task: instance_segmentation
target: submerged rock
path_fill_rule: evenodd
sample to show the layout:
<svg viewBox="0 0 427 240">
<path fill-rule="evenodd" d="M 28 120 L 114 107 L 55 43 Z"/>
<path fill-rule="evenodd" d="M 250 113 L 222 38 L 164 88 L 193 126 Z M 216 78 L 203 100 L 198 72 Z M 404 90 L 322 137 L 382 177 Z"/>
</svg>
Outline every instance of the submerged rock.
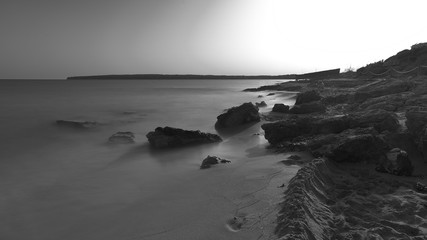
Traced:
<svg viewBox="0 0 427 240">
<path fill-rule="evenodd" d="M 186 130 L 176 128 L 168 127 L 159 127 L 154 130 L 156 131 L 149 132 L 146 136 L 148 140 L 152 147 L 158 148 L 179 147 L 188 145 L 208 143 L 213 143 L 222 141 L 221 137 L 215 134 L 208 133 L 204 133 L 200 131 L 196 131 Z"/>
<path fill-rule="evenodd" d="M 259 109 L 254 105 L 250 102 L 241 105 L 237 107 L 234 107 L 230 109 L 226 112 L 222 114 L 217 117 L 216 127 L 223 128 L 228 128 L 237 126 L 253 122 L 259 122 L 260 120 Z"/>
<path fill-rule="evenodd" d="M 87 129 L 96 127 L 99 123 L 98 123 L 94 121 L 88 121 L 70 120 L 57 120 L 56 123 L 59 126 L 74 128 L 79 129 Z"/>
<path fill-rule="evenodd" d="M 109 138 L 109 142 L 112 143 L 127 144 L 131 143 L 135 143 L 135 137 L 133 133 L 131 132 L 118 132 L 114 134 Z"/>
<path fill-rule="evenodd" d="M 260 101 L 262 102 L 256 102 L 255 105 L 257 107 L 266 107 L 267 105 L 265 101 Z"/>
<path fill-rule="evenodd" d="M 381 159 L 376 169 L 376 171 L 389 173 L 400 176 L 400 175 L 411 176 L 413 171 L 413 167 L 411 162 L 406 151 L 404 151 L 398 148 L 394 148 L 387 153 L 386 156 Z"/>
<path fill-rule="evenodd" d="M 295 105 L 290 109 L 290 113 L 297 114 L 301 114 L 318 113 L 325 112 L 326 110 L 326 106 L 319 101 L 317 101 L 315 102 L 304 103 L 297 105 Z"/>
<path fill-rule="evenodd" d="M 299 105 L 301 104 L 308 103 L 321 100 L 321 97 L 317 91 L 313 90 L 309 91 L 308 91 L 297 94 L 297 96 L 296 100 L 295 105 Z"/>
<path fill-rule="evenodd" d="M 200 169 L 204 169 L 209 168 L 213 165 L 215 165 L 221 163 L 231 163 L 231 161 L 214 156 L 210 156 L 208 155 L 202 162 Z"/>
<path fill-rule="evenodd" d="M 272 110 L 272 112 L 287 113 L 289 112 L 290 107 L 287 105 L 280 103 L 279 104 L 275 104 Z"/>
</svg>

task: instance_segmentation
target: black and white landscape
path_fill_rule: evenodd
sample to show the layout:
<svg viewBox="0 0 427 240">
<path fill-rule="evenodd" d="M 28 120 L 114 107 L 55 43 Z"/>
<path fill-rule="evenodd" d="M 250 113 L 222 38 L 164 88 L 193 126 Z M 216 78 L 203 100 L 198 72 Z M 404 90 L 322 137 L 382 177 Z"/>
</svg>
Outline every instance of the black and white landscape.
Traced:
<svg viewBox="0 0 427 240">
<path fill-rule="evenodd" d="M 416 0 L 409 3 L 374 1 L 342 2 L 305 0 L 296 2 L 268 0 L 103 1 L 48 1 L 7 0 L 0 9 L 0 110 L 0 239 L 68 240 L 241 239 L 299 239 L 303 240 L 350 239 L 427 239 L 427 35 L 424 29 L 425 2 Z"/>
</svg>

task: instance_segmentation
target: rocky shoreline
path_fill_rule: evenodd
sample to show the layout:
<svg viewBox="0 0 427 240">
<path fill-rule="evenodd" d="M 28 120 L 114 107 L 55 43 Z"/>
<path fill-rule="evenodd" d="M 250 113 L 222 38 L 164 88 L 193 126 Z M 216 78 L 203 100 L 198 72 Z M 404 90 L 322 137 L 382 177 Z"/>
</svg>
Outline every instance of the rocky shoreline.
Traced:
<svg viewBox="0 0 427 240">
<path fill-rule="evenodd" d="M 248 91 L 282 91 L 288 89 L 304 89 L 305 91 L 298 94 L 296 104 L 287 111 L 266 113 L 262 118 L 270 121 L 262 125 L 267 140 L 277 152 L 307 151 L 313 154 L 317 159 L 305 165 L 290 182 L 286 191 L 277 222 L 276 233 L 281 239 L 391 239 L 426 239 L 427 215 L 427 198 L 423 186 L 427 183 L 424 178 L 427 156 L 427 77 L 418 76 L 405 78 L 361 79 L 327 79 L 320 81 L 305 81 L 289 82 L 252 89 Z M 307 104 L 318 105 L 322 111 L 291 111 L 296 107 L 300 107 Z M 374 199 L 381 202 L 375 204 Z"/>
</svg>

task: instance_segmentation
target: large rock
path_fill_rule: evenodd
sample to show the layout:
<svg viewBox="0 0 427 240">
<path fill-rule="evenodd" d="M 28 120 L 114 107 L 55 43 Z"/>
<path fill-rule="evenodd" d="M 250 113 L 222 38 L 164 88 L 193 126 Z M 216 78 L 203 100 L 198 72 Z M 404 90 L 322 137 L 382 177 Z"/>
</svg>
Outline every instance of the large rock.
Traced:
<svg viewBox="0 0 427 240">
<path fill-rule="evenodd" d="M 259 108 L 254 105 L 250 102 L 249 103 L 245 103 L 237 107 L 234 107 L 230 109 L 226 112 L 222 114 L 217 117 L 216 127 L 221 128 L 228 128 L 254 122 L 258 122 L 260 121 Z"/>
<path fill-rule="evenodd" d="M 382 96 L 399 93 L 408 91 L 413 87 L 413 83 L 407 81 L 401 80 L 393 80 L 387 79 L 389 80 L 385 80 L 379 81 L 374 84 L 370 84 L 364 87 L 357 90 L 354 97 L 355 101 L 360 103 L 365 101 L 366 100 L 372 98 L 376 98 Z"/>
<path fill-rule="evenodd" d="M 377 171 L 382 172 L 390 173 L 396 175 L 400 175 L 411 176 L 413 171 L 413 167 L 411 162 L 406 151 L 404 151 L 398 148 L 394 148 L 387 153 L 386 156 L 381 159 L 376 169 Z"/>
<path fill-rule="evenodd" d="M 156 131 L 149 132 L 146 136 L 148 140 L 152 147 L 159 148 L 177 147 L 196 144 L 211 143 L 223 141 L 218 135 L 209 133 L 204 133 L 200 131 L 196 131 L 186 130 L 176 128 L 168 127 L 159 127 L 154 130 Z"/>
<path fill-rule="evenodd" d="M 383 111 L 369 111 L 367 112 L 360 112 L 349 115 L 328 117 L 306 117 L 308 116 L 301 117 L 297 116 L 284 120 L 271 123 L 263 124 L 262 128 L 265 132 L 265 138 L 272 144 L 277 144 L 281 142 L 291 140 L 294 138 L 304 135 L 310 136 L 313 135 L 336 134 L 340 133 L 348 129 L 369 128 L 374 128 L 377 132 L 390 131 L 394 131 L 400 127 L 397 118 L 394 113 Z"/>
<path fill-rule="evenodd" d="M 387 145 L 384 140 L 379 137 L 375 135 L 369 134 L 364 134 L 362 135 L 348 136 L 345 140 L 334 149 L 333 149 L 329 158 L 337 162 L 361 162 L 378 163 L 380 159 L 384 157 L 387 151 Z"/>
<path fill-rule="evenodd" d="M 301 135 L 308 134 L 311 132 L 311 124 L 314 120 L 310 118 L 291 118 L 289 119 L 272 123 L 266 123 L 261 126 L 265 133 L 265 137 L 269 142 L 271 144 L 277 144 L 283 141 L 290 140 Z"/>
<path fill-rule="evenodd" d="M 275 104 L 273 107 L 272 112 L 287 113 L 289 112 L 290 107 L 287 105 L 280 103 L 279 104 Z"/>
<path fill-rule="evenodd" d="M 213 165 L 215 165 L 221 163 L 230 163 L 231 161 L 214 156 L 210 156 L 208 155 L 202 162 L 200 169 L 204 169 L 209 168 Z"/>
<path fill-rule="evenodd" d="M 420 110 L 418 111 L 408 111 L 406 114 L 406 125 L 410 133 L 415 134 L 413 135 L 418 135 L 426 128 L 427 124 L 427 111 Z"/>
<path fill-rule="evenodd" d="M 380 109 L 388 111 L 395 111 L 405 106 L 406 105 L 406 101 L 411 98 L 414 94 L 411 92 L 402 92 L 404 93 L 400 93 L 382 96 L 374 98 L 367 99 L 367 100 L 358 106 L 359 109 L 365 111 L 367 110 Z"/>
<path fill-rule="evenodd" d="M 89 121 L 71 120 L 57 120 L 56 123 L 58 126 L 65 127 L 80 129 L 89 129 L 98 126 L 98 123 L 94 121 Z"/>
<path fill-rule="evenodd" d="M 381 132 L 386 131 L 396 131 L 400 126 L 396 114 L 387 111 L 381 110 L 370 110 L 372 111 L 367 111 L 354 113 L 349 115 L 350 121 L 350 128 L 357 128 L 374 127 L 377 131 Z"/>
<path fill-rule="evenodd" d="M 131 132 L 118 132 L 114 134 L 109 138 L 109 142 L 112 143 L 124 144 L 135 143 L 135 137 L 133 133 Z"/>
<path fill-rule="evenodd" d="M 424 159 L 424 161 L 427 161 L 427 111 L 417 110 L 419 111 L 410 111 L 406 113 L 406 125 L 408 129 L 408 130 L 414 137 L 414 141 L 417 146 L 419 150 L 423 155 Z"/>
<path fill-rule="evenodd" d="M 325 105 L 334 105 L 346 103 L 351 102 L 353 98 L 353 94 L 339 94 L 335 95 L 331 95 L 323 98 L 322 101 Z"/>
<path fill-rule="evenodd" d="M 317 101 L 315 102 L 305 103 L 297 105 L 295 105 L 290 109 L 290 113 L 297 114 L 302 114 L 317 113 L 321 113 L 326 111 L 326 106 L 319 101 Z"/>
<path fill-rule="evenodd" d="M 321 100 L 321 97 L 317 91 L 313 90 L 309 91 L 308 91 L 297 94 L 297 96 L 296 100 L 295 105 L 299 105 L 301 104 L 308 103 Z"/>
<path fill-rule="evenodd" d="M 345 130 L 350 128 L 350 118 L 347 116 L 337 116 L 333 117 L 323 118 L 314 122 L 312 126 L 312 133 L 315 134 L 326 134 L 335 133 L 333 134 L 339 133 Z"/>
</svg>

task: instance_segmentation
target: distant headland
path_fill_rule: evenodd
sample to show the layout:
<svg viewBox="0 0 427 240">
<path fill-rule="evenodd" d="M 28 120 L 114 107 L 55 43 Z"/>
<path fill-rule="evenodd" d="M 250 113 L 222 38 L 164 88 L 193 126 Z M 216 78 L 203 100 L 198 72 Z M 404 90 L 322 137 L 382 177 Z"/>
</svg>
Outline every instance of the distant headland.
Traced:
<svg viewBox="0 0 427 240">
<path fill-rule="evenodd" d="M 192 80 L 192 79 L 196 80 L 205 79 L 295 79 L 296 74 L 281 75 L 208 75 L 186 74 L 126 74 L 122 75 L 104 75 L 82 76 L 78 76 L 68 77 L 67 80 L 101 80 L 116 79 L 121 80 L 132 79 L 136 80 L 157 79 L 188 79 Z"/>
<path fill-rule="evenodd" d="M 272 75 L 207 75 L 185 74 L 179 75 L 181 74 L 136 74 L 114 75 L 102 75 L 84 76 L 80 76 L 68 77 L 67 80 L 114 80 L 122 80 L 131 79 L 136 80 L 157 79 L 161 79 L 165 80 L 176 79 L 198 80 L 203 79 L 304 79 L 308 78 L 312 79 L 315 78 L 334 77 L 338 76 L 340 72 L 340 68 L 328 70 L 301 74 Z"/>
</svg>

